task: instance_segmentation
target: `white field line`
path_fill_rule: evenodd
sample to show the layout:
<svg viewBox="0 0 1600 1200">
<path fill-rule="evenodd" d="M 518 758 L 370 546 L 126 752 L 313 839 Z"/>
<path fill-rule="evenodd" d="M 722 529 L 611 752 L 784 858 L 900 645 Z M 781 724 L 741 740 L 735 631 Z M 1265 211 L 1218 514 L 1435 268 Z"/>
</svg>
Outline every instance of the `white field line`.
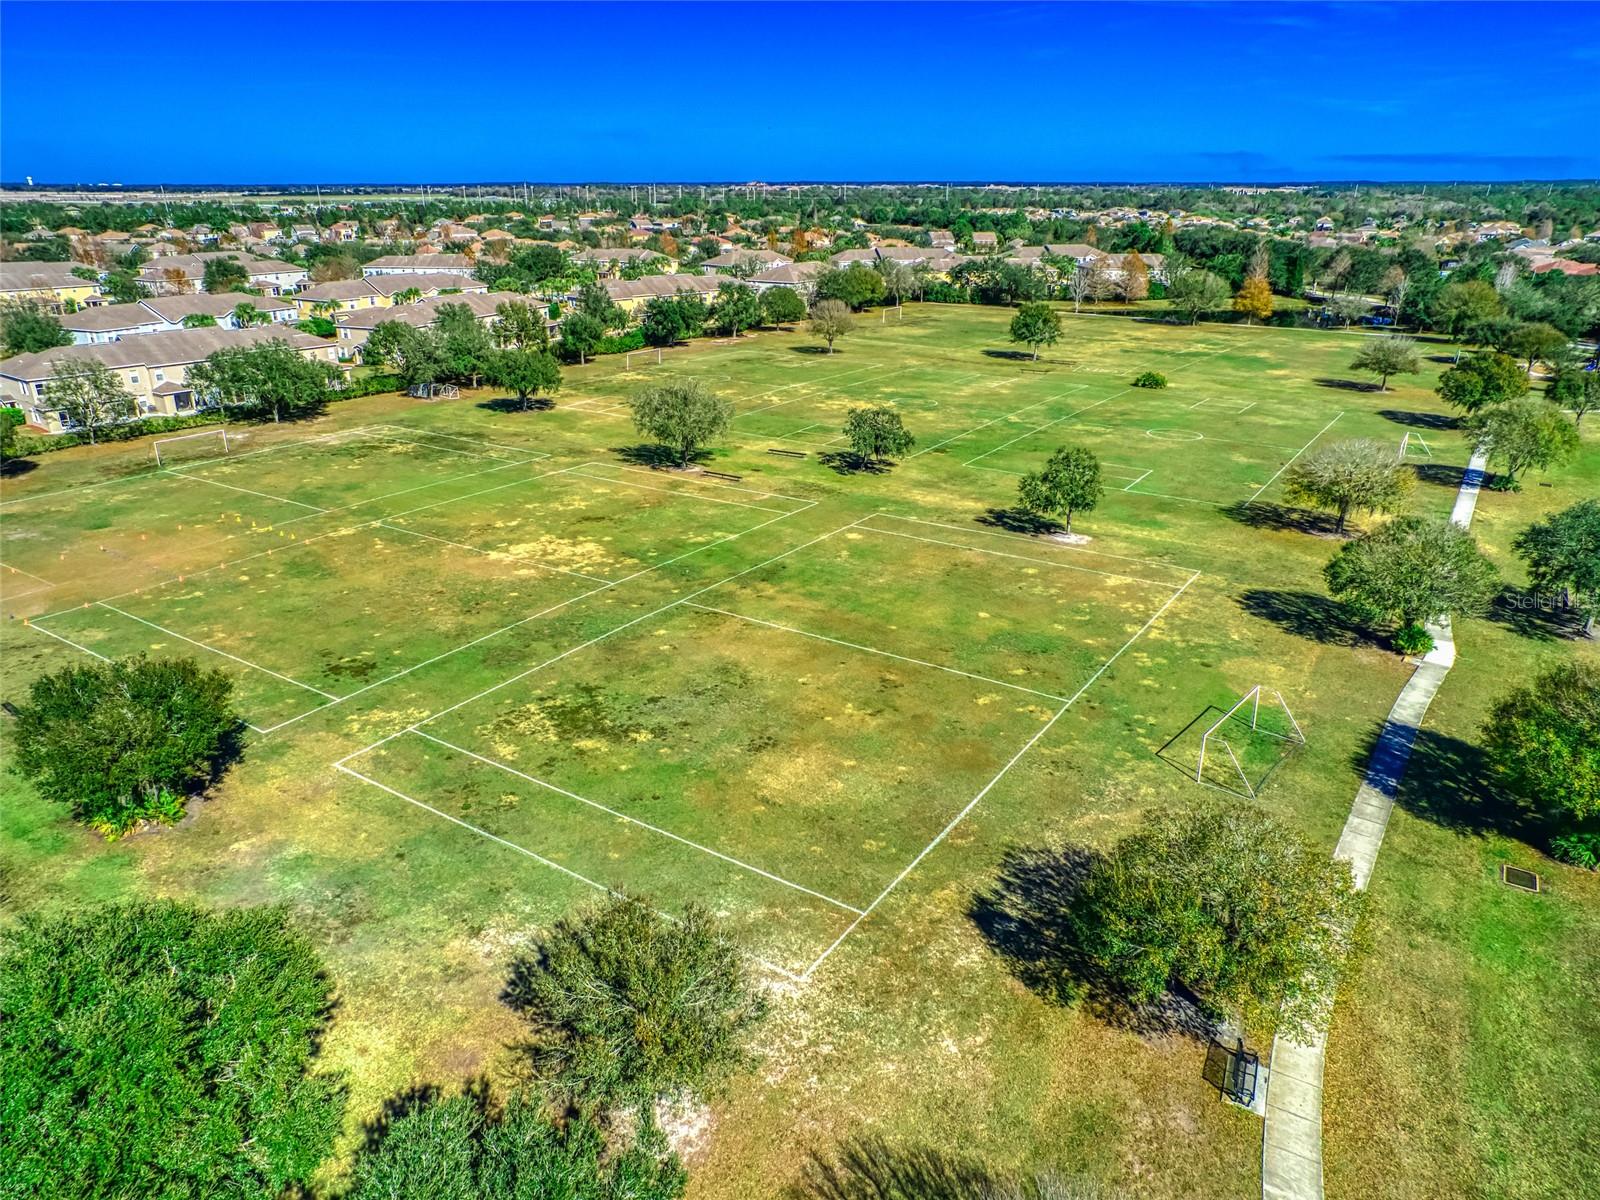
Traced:
<svg viewBox="0 0 1600 1200">
<path fill-rule="evenodd" d="M 1075 391 L 1086 389 L 1088 385 L 1072 385 L 1063 392 L 997 417 L 947 438 L 912 454 L 908 458 L 915 458 L 943 447 L 991 425 L 1007 420 L 1064 397 Z"/>
<path fill-rule="evenodd" d="M 810 378 L 798 380 L 786 385 L 782 385 L 745 397 L 749 400 L 757 400 L 799 387 L 818 387 L 832 380 L 860 373 L 884 369 L 888 364 L 876 363 L 847 369 L 814 379 Z M 758 409 L 750 411 L 762 411 Z"/>
<path fill-rule="evenodd" d="M 1024 542 L 1033 546 L 1037 540 L 1027 535 L 991 530 L 972 530 L 946 523 L 879 512 L 872 516 L 902 521 L 970 534 L 979 533 L 985 537 Z M 1189 575 L 1196 575 L 1200 573 L 1197 569 L 1162 563 L 1152 560 L 1121 555 L 1071 546 L 1062 546 L 1061 549 L 1076 553 L 1091 554 L 1097 557 L 1135 563 L 1145 566 L 1165 568 Z"/>
<path fill-rule="evenodd" d="M 845 385 L 836 385 L 842 387 L 870 384 L 875 385 L 885 379 L 900 375 L 917 368 L 921 363 L 888 370 L 883 369 L 884 363 L 874 367 L 857 369 L 865 371 L 874 371 L 878 373 L 866 375 Z M 754 415 L 801 401 L 815 398 L 818 393 L 808 392 L 752 409 L 747 409 L 735 414 L 734 421 L 744 416 Z M 815 386 L 821 387 L 825 380 L 815 381 Z"/>
<path fill-rule="evenodd" d="M 431 806 L 347 766 L 342 762 L 334 764 L 336 769 L 395 797 L 535 861 L 601 893 L 624 899 L 624 894 L 597 882 L 561 864 Z M 759 957 L 743 952 L 752 961 L 798 984 L 804 981 L 799 975 Z M 672 915 L 655 910 L 667 920 L 678 921 Z"/>
<path fill-rule="evenodd" d="M 691 493 L 597 475 L 586 474 L 581 468 L 573 468 L 572 473 L 578 477 L 619 486 L 637 488 L 670 495 L 681 496 L 693 500 L 711 502 L 771 513 L 777 513 L 785 511 L 739 501 Z"/>
<path fill-rule="evenodd" d="M 862 531 L 934 544 L 969 552 L 1013 559 L 1069 571 L 1089 573 L 1111 578 L 1123 579 L 1164 589 L 1172 587 L 1171 583 L 1147 578 L 1122 572 L 1103 570 L 1069 563 L 971 546 L 921 535 L 876 528 L 870 525 L 860 525 Z"/>
<path fill-rule="evenodd" d="M 982 459 L 1009 447 L 1016 442 L 1072 419 L 1084 412 L 1089 411 L 1123 395 L 1133 389 L 1125 388 L 1100 400 L 1017 436 L 961 464 L 969 467 Z"/>
<path fill-rule="evenodd" d="M 344 698 L 322 690 L 203 642 L 193 639 L 104 602 L 96 602 L 98 606 L 185 642 L 231 660 L 244 666 L 271 676 L 335 702 Z"/>
<path fill-rule="evenodd" d="M 1126 492 L 1133 491 L 1136 485 L 1153 473 L 1153 469 L 1144 471 L 1139 475 L 1130 481 L 1122 490 Z"/>
<path fill-rule="evenodd" d="M 12 591 L 0 589 L 0 601 L 16 601 L 52 590 L 58 585 L 52 584 L 45 584 L 28 588 L 22 591 Z"/>
<path fill-rule="evenodd" d="M 1137 632 L 1104 662 L 1094 673 L 1031 738 L 1000 769 L 952 820 L 902 870 L 867 907 L 802 974 L 807 981 L 850 935 L 899 885 L 970 813 L 1009 772 L 1045 735 L 1072 706 L 1138 639 L 1144 635 L 1198 577 L 1198 572 L 1174 591 Z"/>
<path fill-rule="evenodd" d="M 108 657 L 42 626 L 32 620 L 28 620 L 23 623 L 28 627 L 53 638 L 81 652 L 89 655 L 103 662 L 113 661 Z"/>
<path fill-rule="evenodd" d="M 915 665 L 948 673 L 986 684 L 1024 693 L 1059 702 L 1063 701 L 1065 697 L 928 661 L 833 637 L 695 602 L 686 602 L 686 607 L 717 614 L 792 634 L 821 641 Z"/>
<path fill-rule="evenodd" d="M 658 563 L 641 569 L 629 575 L 613 581 L 607 581 L 600 586 L 577 594 L 500 628 L 489 632 L 460 645 L 447 650 L 421 662 L 414 664 L 380 680 L 374 681 L 342 697 L 337 703 L 357 697 L 365 692 L 388 683 L 491 639 L 545 616 L 560 609 L 665 567 L 673 563 L 749 534 L 794 514 L 786 513 L 779 516 L 771 518 L 747 529 L 724 537 L 700 547 L 696 547 Z M 295 722 L 315 712 L 320 712 L 333 705 L 329 705 L 313 709 L 271 727 L 263 731 L 269 733 Z M 569 651 L 545 663 L 493 687 L 478 695 L 483 695 L 515 680 L 542 668 L 573 651 Z M 423 723 L 452 710 L 448 709 L 429 717 Z M 370 749 L 388 739 L 381 740 L 366 748 Z M 478 697 L 471 697 L 462 704 Z M 574 652 L 583 646 L 573 648 Z M 602 638 L 611 634 L 601 634 Z M 364 753 L 365 749 L 356 753 Z M 650 613 L 646 617 L 656 614 Z"/>
<path fill-rule="evenodd" d="M 391 445 L 405 445 L 440 453 L 504 463 L 508 461 L 502 456 L 466 450 L 451 446 L 437 445 L 414 438 L 409 438 L 382 432 L 370 431 L 365 436 L 381 443 Z M 530 453 L 521 461 L 534 462 L 549 458 L 549 455 Z M 378 430 L 387 427 L 373 427 Z"/>
<path fill-rule="evenodd" d="M 487 549 L 391 524 L 383 519 L 375 522 L 376 527 L 435 542 L 487 557 L 528 564 L 543 570 L 602 584 L 611 582 L 605 578 L 553 566 L 533 559 L 503 551 Z"/>
<path fill-rule="evenodd" d="M 1274 474 L 1253 493 L 1248 500 L 1253 501 L 1263 492 L 1296 460 L 1345 414 L 1342 410 L 1298 450 L 1294 454 L 1291 458 L 1282 464 Z"/>
<path fill-rule="evenodd" d="M 52 581 L 20 568 L 7 564 L 0 564 L 4 572 L 24 576 L 46 586 L 52 587 L 56 585 Z"/>
<path fill-rule="evenodd" d="M 172 476 L 258 497 L 312 510 L 313 515 L 324 514 L 330 511 L 319 506 L 206 478 L 202 476 L 190 475 L 172 468 L 161 468 L 165 473 Z"/>
<path fill-rule="evenodd" d="M 689 847 L 778 884 L 811 896 L 837 908 L 859 915 L 863 910 L 759 867 L 684 837 L 662 827 L 652 824 L 528 774 L 497 760 L 484 756 L 413 727 L 411 733 L 486 765 L 495 767 L 511 775 Z"/>
<path fill-rule="evenodd" d="M 420 731 L 420 727 L 536 673 L 558 662 L 638 624 L 656 617 L 720 586 L 796 553 L 854 526 L 856 521 L 794 547 L 759 563 L 735 573 L 639 616 L 557 654 L 504 680 L 414 723 L 411 728 Z M 794 514 L 784 514 L 744 532 L 748 533 Z M 744 534 L 735 534 L 691 552 L 695 553 Z M 654 570 L 668 563 L 663 563 L 646 570 Z"/>
<path fill-rule="evenodd" d="M 1127 494 L 1147 496 L 1190 503 L 1219 507 L 1227 502 L 1222 501 L 1183 496 L 1172 494 L 1130 488 L 1124 489 Z"/>
</svg>

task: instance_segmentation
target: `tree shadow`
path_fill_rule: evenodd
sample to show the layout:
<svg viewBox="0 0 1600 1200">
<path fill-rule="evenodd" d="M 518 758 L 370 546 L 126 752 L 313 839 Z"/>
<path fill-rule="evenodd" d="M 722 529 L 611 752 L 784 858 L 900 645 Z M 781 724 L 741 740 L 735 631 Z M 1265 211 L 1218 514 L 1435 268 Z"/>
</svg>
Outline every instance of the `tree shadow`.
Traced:
<svg viewBox="0 0 1600 1200">
<path fill-rule="evenodd" d="M 1019 508 L 996 508 L 989 509 L 976 519 L 976 523 L 1010 532 L 1031 535 L 1047 535 L 1065 533 L 1065 527 L 1050 517 Z"/>
<path fill-rule="evenodd" d="M 1347 608 L 1331 598 L 1308 592 L 1268 589 L 1249 589 L 1238 598 L 1239 605 L 1247 614 L 1269 622 L 1296 636 L 1323 644 L 1353 648 L 1391 649 L 1386 639 L 1381 638 L 1356 619 Z"/>
<path fill-rule="evenodd" d="M 1362 381 L 1325 377 L 1314 379 L 1316 386 L 1333 389 L 1361 392 L 1379 392 L 1379 385 Z"/>
<path fill-rule="evenodd" d="M 1055 847 L 1016 847 L 1006 852 L 990 890 L 974 895 L 967 913 L 984 939 L 1020 983 L 1047 1000 L 1062 1005 L 1081 1003 L 1101 1022 L 1152 1040 L 1178 1035 L 1207 1041 L 1216 1035 L 1216 1025 L 1191 995 L 1171 987 L 1156 1002 L 1140 1005 L 1130 1002 L 1081 951 L 1072 938 L 1066 913 L 1099 857 L 1092 849 L 1070 844 Z"/>
<path fill-rule="evenodd" d="M 477 403 L 475 407 L 493 412 L 517 414 L 548 411 L 556 407 L 554 402 L 550 397 L 536 396 L 531 398 L 525 403 L 514 397 L 491 398 Z"/>
<path fill-rule="evenodd" d="M 931 1147 L 897 1145 L 876 1135 L 852 1138 L 840 1144 L 832 1154 L 813 1151 L 803 1168 L 801 1181 L 788 1189 L 787 1200 L 992 1200 L 1021 1195 L 1012 1184 L 975 1159 L 959 1157 Z"/>
<path fill-rule="evenodd" d="M 1410 814 L 1451 831 L 1474 836 L 1497 834 L 1526 841 L 1543 828 L 1541 816 L 1519 801 L 1496 788 L 1485 751 L 1480 746 L 1429 728 L 1418 729 L 1403 778 L 1389 785 L 1395 804 Z M 1383 721 L 1375 721 L 1351 759 L 1357 770 L 1364 772 L 1384 728 Z"/>
<path fill-rule="evenodd" d="M 446 1092 L 436 1084 L 417 1084 L 385 1099 L 376 1115 L 364 1122 L 362 1126 L 363 1147 L 369 1153 L 377 1151 L 399 1121 L 445 1099 Z M 490 1104 L 490 1092 L 487 1080 L 481 1077 L 471 1081 L 465 1086 L 463 1094 L 467 1095 L 481 1111 L 487 1112 Z"/>
<path fill-rule="evenodd" d="M 986 348 L 981 353 L 988 357 L 1011 361 L 1033 362 L 1042 360 L 1036 360 L 1032 352 L 1019 350 Z"/>
<path fill-rule="evenodd" d="M 611 452 L 617 455 L 624 463 L 656 470 L 684 470 L 679 455 L 674 449 L 660 444 L 641 444 L 633 446 L 611 448 Z M 705 463 L 713 457 L 710 450 L 698 450 L 691 455 L 691 464 Z"/>
<path fill-rule="evenodd" d="M 1556 597 L 1508 585 L 1503 588 L 1485 614 L 1488 619 L 1523 637 L 1537 641 L 1578 640 L 1585 636 L 1584 619 L 1575 607 L 1561 603 Z"/>
<path fill-rule="evenodd" d="M 826 345 L 796 345 L 788 347 L 791 352 L 806 355 L 820 355 L 825 356 L 838 353 L 837 351 L 831 351 Z"/>
<path fill-rule="evenodd" d="M 840 475 L 851 475 L 866 474 L 879 475 L 886 474 L 894 464 L 888 461 L 879 461 L 852 451 L 825 451 L 818 454 L 817 459 L 822 464 Z"/>
<path fill-rule="evenodd" d="M 1319 536 L 1337 536 L 1336 519 L 1330 514 L 1273 503 L 1256 501 L 1240 501 L 1222 508 L 1221 512 L 1230 519 L 1253 528 L 1285 532 L 1296 532 Z"/>
<path fill-rule="evenodd" d="M 1421 463 L 1415 465 L 1416 477 L 1419 483 L 1448 488 L 1452 491 L 1458 491 L 1465 478 L 1466 470 L 1462 466 L 1438 463 Z"/>
<path fill-rule="evenodd" d="M 13 478 L 22 476 L 37 469 L 39 465 L 36 461 L 30 458 L 11 457 L 0 460 L 0 478 Z"/>
<path fill-rule="evenodd" d="M 1438 431 L 1458 430 L 1461 426 L 1460 418 L 1449 414 L 1442 414 L 1389 409 L 1379 409 L 1377 415 L 1395 423 L 1410 427 Z"/>
</svg>

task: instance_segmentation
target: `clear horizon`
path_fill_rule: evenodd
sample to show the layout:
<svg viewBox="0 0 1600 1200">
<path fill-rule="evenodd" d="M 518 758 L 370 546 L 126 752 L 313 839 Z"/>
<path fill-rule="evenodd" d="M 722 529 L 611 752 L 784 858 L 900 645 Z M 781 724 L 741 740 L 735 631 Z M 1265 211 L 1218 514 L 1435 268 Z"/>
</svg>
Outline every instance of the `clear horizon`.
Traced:
<svg viewBox="0 0 1600 1200">
<path fill-rule="evenodd" d="M 877 182 L 1285 183 L 1570 181 L 1597 174 L 1594 132 L 1600 125 L 1600 6 L 1563 4 L 1057 4 L 649 5 L 359 3 L 318 5 L 310 36 L 296 37 L 296 20 L 314 10 L 301 4 L 4 3 L 5 41 L 0 46 L 0 179 L 73 186 L 115 183 L 404 185 L 472 181 Z M 140 87 L 137 118 L 94 119 L 95 99 L 71 99 L 61 73 L 108 82 L 154 62 L 183 63 L 209 80 L 195 87 Z M 1537 88 L 1520 82 L 1532 69 L 1507 52 L 1519 30 L 1538 39 Z M 246 65 L 264 54 L 283 65 L 275 78 Z"/>
</svg>

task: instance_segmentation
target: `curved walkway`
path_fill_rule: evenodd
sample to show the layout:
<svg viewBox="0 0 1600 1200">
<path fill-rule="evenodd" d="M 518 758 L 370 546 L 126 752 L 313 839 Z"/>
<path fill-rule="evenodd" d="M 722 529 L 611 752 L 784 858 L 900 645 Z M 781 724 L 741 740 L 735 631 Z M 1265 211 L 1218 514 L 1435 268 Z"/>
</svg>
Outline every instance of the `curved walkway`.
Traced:
<svg viewBox="0 0 1600 1200">
<path fill-rule="evenodd" d="M 1262 1192 L 1264 1200 L 1324 1200 L 1321 1123 L 1326 1032 L 1320 1032 L 1305 1042 L 1279 1036 L 1273 1044 L 1268 1075 L 1263 1137 Z M 1333 856 L 1350 864 L 1357 888 L 1364 889 L 1371 875 L 1418 730 L 1437 691 L 1454 662 L 1456 653 L 1448 617 L 1429 628 L 1436 643 L 1404 686 L 1386 720 Z M 1451 515 L 1452 523 L 1469 528 L 1487 465 L 1483 456 L 1475 454 L 1469 463 Z"/>
</svg>

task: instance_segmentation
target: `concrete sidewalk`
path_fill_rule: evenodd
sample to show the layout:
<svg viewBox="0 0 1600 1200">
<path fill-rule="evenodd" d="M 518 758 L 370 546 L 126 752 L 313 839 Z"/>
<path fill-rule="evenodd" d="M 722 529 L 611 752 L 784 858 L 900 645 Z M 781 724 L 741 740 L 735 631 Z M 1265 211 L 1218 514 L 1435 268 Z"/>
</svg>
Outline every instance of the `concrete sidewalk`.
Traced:
<svg viewBox="0 0 1600 1200">
<path fill-rule="evenodd" d="M 1324 1200 L 1321 1123 L 1326 1034 L 1320 1032 L 1306 1042 L 1280 1037 L 1274 1040 L 1268 1076 L 1263 1134 L 1262 1191 L 1264 1200 Z M 1406 683 L 1391 710 L 1372 753 L 1333 855 L 1335 860 L 1349 862 L 1357 888 L 1364 889 L 1371 877 L 1397 794 L 1418 733 L 1432 701 L 1457 656 L 1448 618 L 1428 628 L 1436 644 Z M 1451 514 L 1452 523 L 1469 528 L 1487 465 L 1482 455 L 1473 454 Z"/>
</svg>

